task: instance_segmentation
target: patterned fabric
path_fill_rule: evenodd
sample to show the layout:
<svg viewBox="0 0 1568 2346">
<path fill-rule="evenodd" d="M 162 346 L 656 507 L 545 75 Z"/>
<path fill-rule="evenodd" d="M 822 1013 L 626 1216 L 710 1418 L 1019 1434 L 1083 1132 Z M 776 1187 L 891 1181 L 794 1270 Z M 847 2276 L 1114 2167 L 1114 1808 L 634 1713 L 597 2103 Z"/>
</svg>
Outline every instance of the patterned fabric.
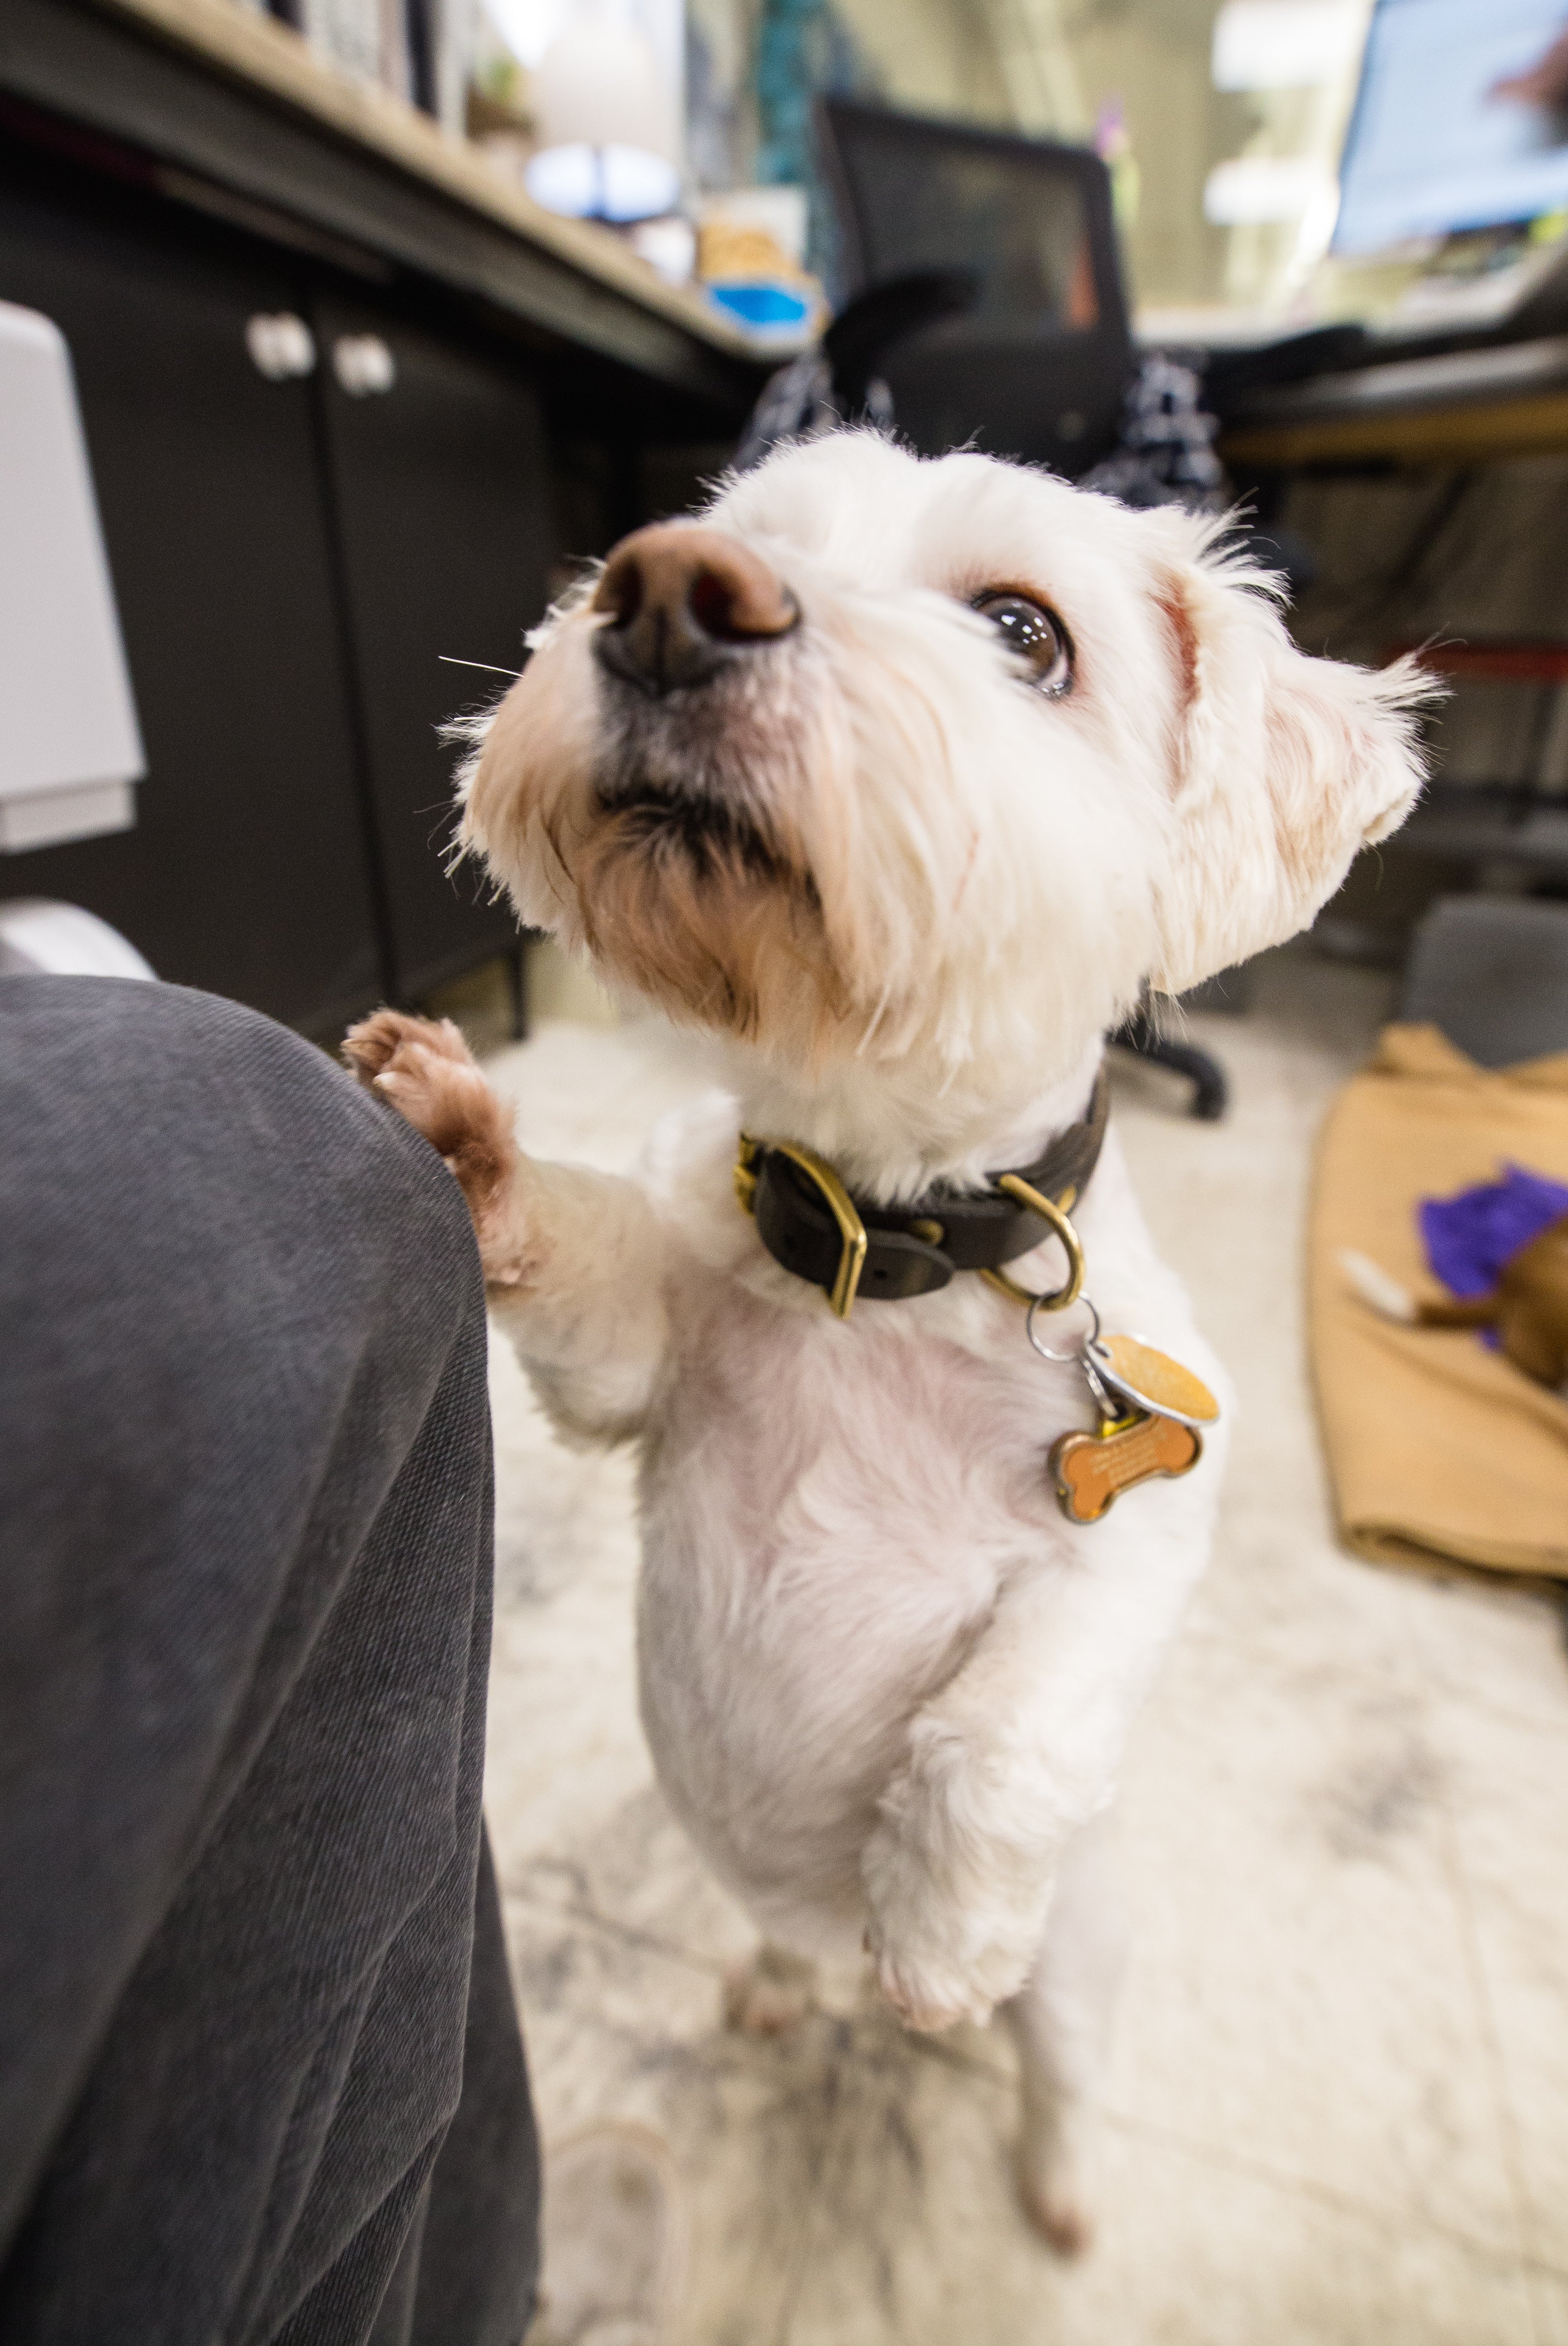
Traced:
<svg viewBox="0 0 1568 2346">
<path fill-rule="evenodd" d="M 1193 371 L 1156 352 L 1145 360 L 1126 395 L 1118 452 L 1086 474 L 1081 484 L 1139 508 L 1174 503 L 1197 512 L 1222 512 L 1229 501 L 1226 474 L 1211 445 L 1219 425 L 1202 406 L 1200 379 Z M 829 360 L 820 346 L 803 353 L 777 371 L 765 384 L 740 441 L 734 469 L 748 471 L 783 441 L 817 436 L 849 420 L 842 398 L 835 391 Z M 893 404 L 887 384 L 879 378 L 869 385 L 862 419 L 888 428 L 894 423 Z"/>
<path fill-rule="evenodd" d="M 738 473 L 753 468 L 775 447 L 788 440 L 815 437 L 850 420 L 843 399 L 834 389 L 830 361 L 820 346 L 804 352 L 777 371 L 765 384 L 743 434 L 733 465 Z M 864 407 L 853 420 L 890 427 L 893 419 L 892 401 L 887 384 L 877 377 L 867 387 Z"/>
<path fill-rule="evenodd" d="M 1142 509 L 1174 503 L 1194 512 L 1221 512 L 1229 502 L 1226 474 L 1212 444 L 1218 429 L 1217 420 L 1201 406 L 1201 381 L 1195 372 L 1156 352 L 1145 359 L 1125 396 L 1118 451 L 1085 474 L 1079 485 L 1113 495 L 1125 505 Z"/>
</svg>

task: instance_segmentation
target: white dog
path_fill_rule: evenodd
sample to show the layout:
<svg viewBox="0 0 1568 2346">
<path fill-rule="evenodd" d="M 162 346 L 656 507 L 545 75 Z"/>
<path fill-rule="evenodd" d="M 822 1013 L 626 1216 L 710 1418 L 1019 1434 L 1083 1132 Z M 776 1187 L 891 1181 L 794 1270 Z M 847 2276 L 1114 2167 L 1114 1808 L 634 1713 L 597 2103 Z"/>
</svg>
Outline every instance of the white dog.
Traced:
<svg viewBox="0 0 1568 2346">
<path fill-rule="evenodd" d="M 1056 1437 L 1102 1422 L 1082 1367 L 1037 1356 L 1018 1302 L 942 1252 L 977 1198 L 1007 1226 L 1005 1275 L 1030 1290 L 1061 1286 L 1062 1243 L 992 1187 L 1003 1168 L 1047 1168 L 1064 1128 L 1087 1180 L 1064 1186 L 1102 1322 L 1138 1332 L 1223 1391 L 1180 1284 L 1155 1256 L 1115 1146 L 1083 1128 L 1105 1035 L 1150 987 L 1174 994 L 1303 927 L 1364 842 L 1395 828 L 1420 785 L 1410 717 L 1423 685 L 1408 667 L 1374 675 L 1298 654 L 1257 576 L 1179 511 L 1137 512 L 972 453 L 922 462 L 872 434 L 845 433 L 785 450 L 721 489 L 701 518 L 638 532 L 538 630 L 532 662 L 477 733 L 463 829 L 528 922 L 589 953 L 607 979 L 716 1038 L 727 1088 L 659 1129 L 636 1181 L 525 1160 L 455 1030 L 382 1012 L 350 1037 L 351 1059 L 445 1156 L 468 1194 L 495 1312 L 559 1428 L 572 1438 L 639 1444 L 644 1560 L 639 1605 L 642 1718 L 672 1808 L 766 1935 L 734 2010 L 758 2026 L 786 2019 L 813 1958 L 871 1951 L 885 1996 L 921 2030 L 1007 2011 L 1021 2047 L 1024 2201 L 1061 2247 L 1087 2238 L 1086 2131 L 1120 1956 L 1101 1832 L 1134 1711 L 1206 1557 L 1221 1464 L 1222 1426 L 1194 1472 L 1125 1490 L 1104 1521 L 1068 1521 L 1046 1464 Z M 871 1227 L 878 1278 L 840 1317 L 849 1270 L 832 1190 Z"/>
</svg>

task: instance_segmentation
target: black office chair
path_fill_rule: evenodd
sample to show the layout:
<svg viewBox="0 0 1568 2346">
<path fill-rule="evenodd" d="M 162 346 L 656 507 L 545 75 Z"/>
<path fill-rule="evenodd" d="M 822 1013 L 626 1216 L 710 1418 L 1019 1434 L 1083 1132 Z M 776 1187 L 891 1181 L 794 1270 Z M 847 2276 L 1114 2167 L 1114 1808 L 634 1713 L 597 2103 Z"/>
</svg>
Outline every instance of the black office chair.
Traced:
<svg viewBox="0 0 1568 2346">
<path fill-rule="evenodd" d="M 923 453 L 940 454 L 970 439 L 994 454 L 1019 456 L 1074 478 L 1115 446 L 1123 401 L 1136 365 L 1115 241 L 1108 169 L 1091 150 L 922 118 L 850 100 L 826 99 L 819 104 L 818 128 L 825 176 L 836 199 L 847 295 L 921 270 L 971 271 L 977 281 L 972 306 L 901 341 L 884 368 L 901 434 Z"/>
</svg>

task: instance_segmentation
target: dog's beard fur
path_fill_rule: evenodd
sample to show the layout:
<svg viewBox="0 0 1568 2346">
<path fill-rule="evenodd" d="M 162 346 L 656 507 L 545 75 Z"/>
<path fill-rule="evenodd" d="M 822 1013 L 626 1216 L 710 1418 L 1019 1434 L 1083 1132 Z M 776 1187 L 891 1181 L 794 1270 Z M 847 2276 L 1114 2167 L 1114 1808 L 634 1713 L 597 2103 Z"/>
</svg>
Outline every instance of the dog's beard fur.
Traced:
<svg viewBox="0 0 1568 2346">
<path fill-rule="evenodd" d="M 651 700 L 598 667 L 585 585 L 539 631 L 534 662 L 484 727 L 469 780 L 464 834 L 509 888 L 524 918 L 588 951 L 610 978 L 812 1083 L 901 1087 L 953 1145 L 985 1107 L 1034 1096 L 1135 1003 L 1146 979 L 1185 985 L 1298 928 L 1339 880 L 1360 841 L 1400 820 L 1419 785 L 1407 715 L 1423 687 L 1408 673 L 1374 678 L 1297 654 L 1245 566 L 1212 553 L 1213 528 L 1176 513 L 1139 515 L 974 455 L 927 464 L 859 433 L 784 452 L 722 493 L 708 515 L 773 562 L 805 613 L 792 636 L 729 664 L 712 683 Z M 1025 685 L 967 597 L 995 584 L 1029 585 L 1064 616 L 1079 656 L 1073 693 L 1048 704 Z"/>
<path fill-rule="evenodd" d="M 805 1027 L 799 1043 L 808 1057 L 820 1055 L 841 1003 L 823 935 L 820 900 L 809 872 L 788 865 L 748 819 L 702 801 L 673 796 L 635 780 L 607 789 L 572 866 L 586 947 L 618 979 L 684 1019 L 750 1041 L 788 1023 Z M 789 1014 L 790 1000 L 811 1008 L 806 1021 Z"/>
<path fill-rule="evenodd" d="M 778 1027 L 788 1000 L 797 1005 L 798 1045 L 814 1056 L 845 1005 L 845 990 L 832 962 L 806 842 L 789 811 L 802 801 L 802 776 L 779 776 L 769 750 L 790 699 L 787 659 L 757 668 L 741 663 L 700 690 L 651 704 L 628 685 L 600 678 L 600 745 L 591 790 L 591 818 L 571 867 L 587 948 L 625 983 L 679 1016 L 749 1041 Z"/>
</svg>

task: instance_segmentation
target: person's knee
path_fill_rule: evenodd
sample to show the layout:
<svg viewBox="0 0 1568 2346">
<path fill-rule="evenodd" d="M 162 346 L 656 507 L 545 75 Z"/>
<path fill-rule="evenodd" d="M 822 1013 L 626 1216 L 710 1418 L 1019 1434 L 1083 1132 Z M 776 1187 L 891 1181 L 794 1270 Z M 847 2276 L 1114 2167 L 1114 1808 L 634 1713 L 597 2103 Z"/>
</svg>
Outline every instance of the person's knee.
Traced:
<svg viewBox="0 0 1568 2346">
<path fill-rule="evenodd" d="M 270 1229 L 299 1260 L 314 1252 L 370 1271 L 387 1265 L 415 1290 L 471 1288 L 477 1276 L 468 1220 L 458 1188 L 428 1145 L 315 1047 L 255 1012 L 190 990 L 132 981 L 29 976 L 0 981 L 0 1139 L 9 1197 L 36 1227 L 37 1249 L 47 1258 L 90 1259 L 108 1249 L 123 1266 L 127 1241 L 141 1260 L 168 1258 L 171 1272 L 206 1244 L 239 1255 Z"/>
<path fill-rule="evenodd" d="M 207 995 L 143 982 L 28 976 L 0 981 L 0 1170 L 7 1203 L 8 1243 L 0 1264 L 0 1309 L 10 1334 L 0 1385 L 0 1411 L 15 1464 L 27 1458 L 53 1489 L 76 1457 L 114 1487 L 168 1500 L 205 1455 L 226 1455 L 260 1488 L 279 1450 L 312 1456 L 350 1392 L 374 1386 L 374 1419 L 393 1448 L 415 1425 L 456 1343 L 483 1357 L 483 1291 L 474 1241 L 458 1187 L 431 1147 L 319 1050 L 255 1013 Z"/>
</svg>

